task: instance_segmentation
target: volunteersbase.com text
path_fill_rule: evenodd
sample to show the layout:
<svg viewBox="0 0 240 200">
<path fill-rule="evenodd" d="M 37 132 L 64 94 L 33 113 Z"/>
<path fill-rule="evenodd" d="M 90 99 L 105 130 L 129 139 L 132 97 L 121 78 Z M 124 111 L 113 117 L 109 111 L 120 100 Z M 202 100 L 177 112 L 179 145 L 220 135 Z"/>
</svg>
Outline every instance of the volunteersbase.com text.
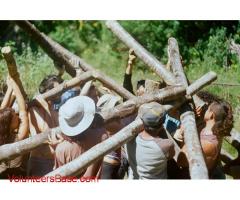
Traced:
<svg viewBox="0 0 240 200">
<path fill-rule="evenodd" d="M 99 179 L 96 177 L 83 177 L 79 178 L 72 176 L 66 176 L 56 175 L 54 176 L 43 176 L 45 177 L 29 176 L 25 177 L 21 176 L 9 176 L 8 179 L 10 182 L 15 183 L 25 183 L 50 182 L 54 183 L 59 182 L 64 182 L 62 183 L 70 182 L 81 183 L 98 182 Z"/>
</svg>

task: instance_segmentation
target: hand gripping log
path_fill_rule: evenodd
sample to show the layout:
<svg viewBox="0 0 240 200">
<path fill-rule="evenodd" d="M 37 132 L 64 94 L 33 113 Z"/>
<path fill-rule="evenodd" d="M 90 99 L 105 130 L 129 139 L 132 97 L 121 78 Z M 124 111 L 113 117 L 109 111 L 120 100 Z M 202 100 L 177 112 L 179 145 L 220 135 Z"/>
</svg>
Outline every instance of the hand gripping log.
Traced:
<svg viewBox="0 0 240 200">
<path fill-rule="evenodd" d="M 149 67 L 157 74 L 169 85 L 174 85 L 176 84 L 176 80 L 172 73 L 166 69 L 166 67 L 159 61 L 149 52 L 131 36 L 117 21 L 108 21 L 107 20 L 106 25 L 122 42 L 130 48 L 134 50 L 135 54 Z"/>
<path fill-rule="evenodd" d="M 149 94 L 148 96 L 138 97 L 139 101 L 138 100 L 136 107 L 134 102 L 138 99 L 129 100 L 119 105 L 112 110 L 108 112 L 101 113 L 105 121 L 106 122 L 117 116 L 125 117 L 126 116 L 131 114 L 135 112 L 139 106 L 145 103 L 156 100 L 159 102 L 164 103 L 165 99 L 169 100 L 174 98 L 179 99 L 179 96 L 184 96 L 185 92 L 185 89 L 179 86 L 174 90 L 173 91 L 173 87 L 170 87 L 171 92 L 168 92 L 165 88 L 165 92 L 162 93 L 164 94 L 157 94 L 152 98 L 154 99 L 149 99 Z M 21 141 L 10 144 L 8 144 L 0 146 L 0 161 L 5 160 L 7 160 L 15 157 L 21 154 L 26 153 L 39 146 L 43 145 L 48 139 L 47 134 L 48 136 L 48 132 L 45 132 Z M 209 83 L 211 79 L 214 80 L 214 77 L 212 77 L 207 74 L 202 80 L 205 80 L 206 82 L 201 81 L 201 84 L 199 84 L 198 80 L 194 82 L 191 86 L 196 89 L 196 90 L 191 90 L 191 95 L 195 94 L 195 92 L 196 92 L 198 88 L 193 85 L 201 85 L 201 87 Z M 56 130 L 55 133 L 60 133 L 59 129 L 58 128 L 56 129 L 51 129 L 52 131 Z M 167 109 L 171 109 L 173 107 L 168 105 Z M 125 113 L 121 111 L 125 109 Z M 120 108 L 123 107 L 123 109 Z M 51 91 L 54 89 L 50 90 Z"/>
<path fill-rule="evenodd" d="M 195 117 L 195 115 L 193 111 L 191 106 L 188 104 L 184 104 L 184 105 L 181 110 L 181 114 L 180 119 L 184 129 L 184 140 L 186 147 L 187 151 L 187 155 L 189 166 L 190 175 L 192 179 L 208 179 L 208 172 L 205 161 L 203 155 L 199 139 L 199 135 L 197 129 Z M 172 38 L 170 38 L 168 42 L 168 45 L 170 57 L 170 63 L 174 73 L 177 79 L 181 84 L 187 88 L 188 86 L 188 82 L 183 69 L 180 57 L 178 45 L 176 39 Z"/>
</svg>

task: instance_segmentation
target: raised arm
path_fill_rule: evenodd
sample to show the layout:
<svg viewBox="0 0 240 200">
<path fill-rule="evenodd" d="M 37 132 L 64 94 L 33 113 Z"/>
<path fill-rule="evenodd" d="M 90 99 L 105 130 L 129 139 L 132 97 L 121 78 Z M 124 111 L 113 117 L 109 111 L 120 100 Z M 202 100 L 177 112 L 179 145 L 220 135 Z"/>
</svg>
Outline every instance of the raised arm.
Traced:
<svg viewBox="0 0 240 200">
<path fill-rule="evenodd" d="M 8 84 L 8 88 L 1 104 L 1 109 L 8 108 L 6 107 L 11 107 L 11 98 L 13 91 L 11 86 L 9 85 Z"/>
<path fill-rule="evenodd" d="M 14 80 L 10 78 L 11 85 L 16 96 L 16 100 L 18 105 L 19 111 L 20 124 L 19 126 L 17 138 L 18 140 L 22 140 L 26 138 L 28 136 L 29 130 L 28 118 L 26 105 L 25 102 L 23 95 L 20 90 L 19 86 L 17 84 Z"/>
<path fill-rule="evenodd" d="M 17 104 L 18 104 L 19 112 L 20 123 L 18 131 L 17 140 L 21 140 L 27 137 L 27 136 L 29 132 L 28 119 L 26 107 L 25 100 L 27 97 L 27 96 L 23 88 L 22 81 L 21 83 L 19 72 L 18 74 L 16 63 L 12 53 L 10 47 L 3 47 L 1 51 L 7 64 L 9 75 L 8 82 L 9 87 L 11 87 L 16 98 Z"/>
<path fill-rule="evenodd" d="M 126 89 L 133 94 L 134 94 L 133 90 L 132 81 L 132 70 L 134 62 L 134 61 L 136 57 L 133 50 L 131 49 L 130 48 L 129 53 L 128 61 L 124 77 L 123 86 Z"/>
</svg>

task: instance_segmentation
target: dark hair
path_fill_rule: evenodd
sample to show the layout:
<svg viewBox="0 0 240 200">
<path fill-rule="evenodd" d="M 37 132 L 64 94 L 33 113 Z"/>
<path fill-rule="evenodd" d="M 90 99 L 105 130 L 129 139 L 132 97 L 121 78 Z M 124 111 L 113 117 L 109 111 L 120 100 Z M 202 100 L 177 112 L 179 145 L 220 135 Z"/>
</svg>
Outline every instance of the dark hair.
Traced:
<svg viewBox="0 0 240 200">
<path fill-rule="evenodd" d="M 48 90 L 52 89 L 53 87 L 54 89 L 54 82 L 56 82 L 60 84 L 63 82 L 63 79 L 60 77 L 56 75 L 48 75 L 47 77 L 43 79 L 39 86 L 39 93 L 43 94 L 44 93 Z"/>
<path fill-rule="evenodd" d="M 9 139 L 10 135 L 10 128 L 13 115 L 14 111 L 12 108 L 5 108 L 1 110 L 0 111 L 0 145 L 7 143 Z"/>
<path fill-rule="evenodd" d="M 142 80 L 137 81 L 137 88 L 138 90 L 141 86 L 145 87 L 145 80 L 142 79 Z"/>
<path fill-rule="evenodd" d="M 212 103 L 217 103 L 221 105 L 224 110 L 226 114 L 226 115 L 223 121 L 222 120 L 221 126 L 218 131 L 222 136 L 225 136 L 230 135 L 231 129 L 232 131 L 234 121 L 233 118 L 233 114 L 232 107 L 228 102 L 221 98 L 206 91 L 201 91 L 197 93 L 197 97 L 198 96 L 204 101 L 210 105 Z M 218 125 L 216 125 L 214 129 L 216 130 L 216 128 Z M 220 126 L 220 123 L 218 123 L 219 124 Z"/>
<path fill-rule="evenodd" d="M 158 135 L 159 130 L 163 128 L 163 124 L 159 124 L 161 125 L 155 127 L 149 126 L 144 125 L 144 130 L 151 135 L 156 135 L 156 132 Z"/>
<path fill-rule="evenodd" d="M 5 95 L 3 92 L 0 92 L 0 105 L 1 105 Z"/>
<path fill-rule="evenodd" d="M 214 118 L 216 122 L 213 128 L 213 132 L 218 132 L 221 136 L 225 136 L 230 134 L 231 128 L 232 130 L 233 124 L 228 122 L 232 118 L 229 118 L 230 107 L 224 102 L 216 103 L 218 102 L 214 102 L 209 106 L 210 110 L 214 113 L 215 118 Z M 231 124 L 231 126 L 228 125 Z"/>
</svg>

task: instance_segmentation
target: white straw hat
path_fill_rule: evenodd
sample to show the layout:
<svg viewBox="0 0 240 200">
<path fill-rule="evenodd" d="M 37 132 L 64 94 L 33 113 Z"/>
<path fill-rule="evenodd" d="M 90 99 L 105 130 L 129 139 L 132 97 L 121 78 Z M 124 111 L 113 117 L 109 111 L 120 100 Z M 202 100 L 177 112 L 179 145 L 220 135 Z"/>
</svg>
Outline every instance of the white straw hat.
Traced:
<svg viewBox="0 0 240 200">
<path fill-rule="evenodd" d="M 118 96 L 117 96 L 110 94 L 106 94 L 102 96 L 101 96 L 97 103 L 97 107 L 101 109 L 99 110 L 107 110 L 112 108 L 122 99 Z"/>
<path fill-rule="evenodd" d="M 65 135 L 70 136 L 74 136 L 78 135 L 82 133 L 88 128 L 89 128 L 93 121 L 95 113 L 95 105 L 94 101 L 90 98 L 86 96 L 78 96 L 68 100 L 67 102 L 60 107 L 59 114 L 59 125 L 61 130 Z"/>
</svg>

